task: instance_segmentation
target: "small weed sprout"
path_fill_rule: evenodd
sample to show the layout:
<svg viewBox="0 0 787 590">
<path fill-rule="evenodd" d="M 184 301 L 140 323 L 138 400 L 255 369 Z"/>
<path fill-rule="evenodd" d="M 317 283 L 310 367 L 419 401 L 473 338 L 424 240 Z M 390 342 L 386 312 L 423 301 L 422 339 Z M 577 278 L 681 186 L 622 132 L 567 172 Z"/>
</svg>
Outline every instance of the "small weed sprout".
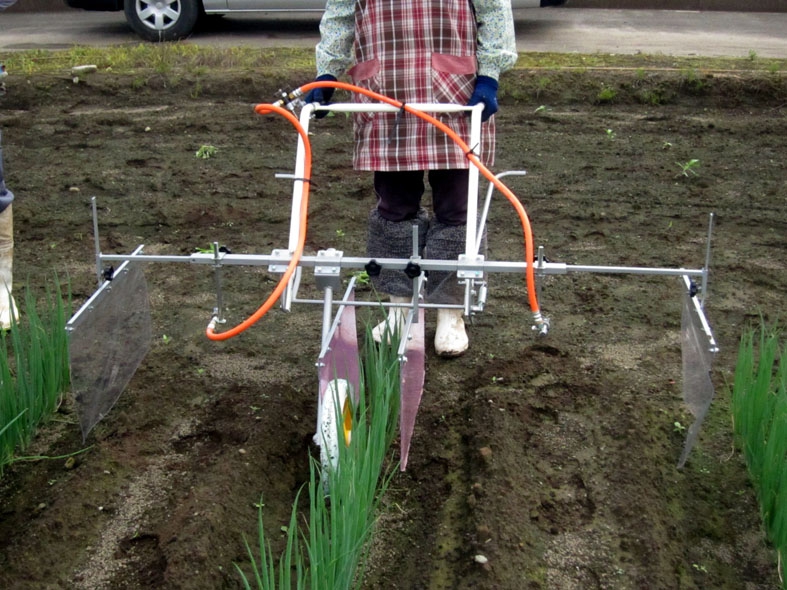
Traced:
<svg viewBox="0 0 787 590">
<path fill-rule="evenodd" d="M 545 105 L 541 105 L 535 109 L 533 113 L 537 114 L 541 112 L 545 112 L 547 109 Z"/>
<path fill-rule="evenodd" d="M 689 161 L 681 163 L 682 162 L 675 162 L 680 168 L 681 170 L 680 174 L 686 177 L 694 176 L 698 175 L 697 169 L 699 168 L 700 162 L 698 159 L 690 159 Z"/>
<path fill-rule="evenodd" d="M 605 132 L 607 137 L 610 141 L 615 139 L 616 138 L 616 134 L 612 129 L 608 128 Z"/>
<path fill-rule="evenodd" d="M 677 433 L 683 433 L 686 429 L 687 428 L 678 421 L 674 421 L 673 426 L 673 431 Z"/>
<path fill-rule="evenodd" d="M 752 49 L 748 51 L 748 58 L 750 61 L 754 61 L 757 59 L 758 55 L 756 51 Z"/>
<path fill-rule="evenodd" d="M 194 253 L 205 254 L 214 254 L 216 246 L 210 243 L 205 247 L 194 246 Z M 231 250 L 225 245 L 218 245 L 218 253 L 227 254 L 232 254 Z M 225 227 L 231 228 L 234 226 L 233 222 L 226 222 L 221 225 Z"/>
<path fill-rule="evenodd" d="M 545 77 L 540 77 L 537 81 L 536 97 L 539 97 L 542 93 L 542 92 L 546 91 L 551 82 L 549 77 L 543 76 Z"/>
<path fill-rule="evenodd" d="M 612 88 L 604 86 L 600 91 L 597 96 L 597 100 L 601 103 L 607 103 L 611 102 L 616 98 L 617 92 Z"/>
<path fill-rule="evenodd" d="M 698 93 L 705 89 L 705 82 L 700 77 L 694 68 L 684 68 L 683 70 L 684 84 L 687 89 L 693 92 Z"/>
<path fill-rule="evenodd" d="M 336 229 L 335 231 L 337 238 L 344 238 L 345 236 L 346 235 L 344 230 L 340 229 Z"/>
<path fill-rule="evenodd" d="M 672 143 L 668 141 L 664 141 L 662 144 L 662 148 L 663 150 L 667 150 L 673 147 L 673 145 Z"/>
<path fill-rule="evenodd" d="M 358 272 L 353 275 L 356 280 L 356 285 L 361 286 L 368 286 L 370 283 L 370 278 L 368 272 L 364 270 Z"/>
<path fill-rule="evenodd" d="M 190 93 L 189 93 L 191 98 L 194 99 L 199 98 L 202 93 L 202 86 L 201 81 L 197 80 L 192 89 Z"/>
<path fill-rule="evenodd" d="M 643 103 L 651 105 L 656 106 L 664 104 L 666 100 L 664 96 L 662 96 L 661 92 L 657 90 L 644 90 L 639 96 L 639 98 Z"/>
<path fill-rule="evenodd" d="M 216 155 L 218 150 L 215 146 L 209 145 L 202 145 L 195 153 L 195 157 L 203 159 L 208 159 Z"/>
</svg>

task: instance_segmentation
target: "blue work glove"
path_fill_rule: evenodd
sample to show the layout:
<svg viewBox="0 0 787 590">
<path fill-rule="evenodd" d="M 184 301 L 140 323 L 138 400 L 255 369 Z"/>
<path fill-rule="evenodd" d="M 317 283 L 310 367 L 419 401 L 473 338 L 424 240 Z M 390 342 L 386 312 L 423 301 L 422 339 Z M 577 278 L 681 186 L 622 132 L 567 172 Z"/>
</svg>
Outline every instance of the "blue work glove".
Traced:
<svg viewBox="0 0 787 590">
<path fill-rule="evenodd" d="M 321 105 L 325 105 L 329 104 L 334 92 L 334 88 L 316 88 L 309 91 L 303 99 L 306 104 L 317 102 Z M 324 74 L 317 77 L 314 81 L 338 81 L 335 76 L 328 74 Z M 328 115 L 328 111 L 315 111 L 315 117 L 319 119 L 323 118 Z"/>
<path fill-rule="evenodd" d="M 493 78 L 488 76 L 478 75 L 476 81 L 475 88 L 466 106 L 473 106 L 483 102 L 485 108 L 482 112 L 482 122 L 486 122 L 489 118 L 499 110 L 498 99 L 497 101 L 498 82 Z"/>
</svg>

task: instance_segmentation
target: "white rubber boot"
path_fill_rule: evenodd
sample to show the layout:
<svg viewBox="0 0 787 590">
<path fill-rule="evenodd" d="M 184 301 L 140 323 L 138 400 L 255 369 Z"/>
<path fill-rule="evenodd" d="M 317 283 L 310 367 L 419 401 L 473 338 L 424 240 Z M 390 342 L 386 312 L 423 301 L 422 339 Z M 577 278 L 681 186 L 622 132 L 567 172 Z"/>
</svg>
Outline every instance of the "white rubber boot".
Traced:
<svg viewBox="0 0 787 590">
<path fill-rule="evenodd" d="M 462 309 L 438 309 L 437 325 L 434 344 L 436 353 L 440 356 L 448 358 L 460 356 L 468 349 L 469 342 L 464 323 Z"/>
<path fill-rule="evenodd" d="M 11 328 L 11 317 L 18 318 L 18 310 L 12 295 L 13 272 L 13 220 L 12 205 L 8 205 L 0 214 L 0 329 L 7 330 Z"/>
<path fill-rule="evenodd" d="M 390 339 L 392 335 L 402 333 L 404 326 L 408 309 L 404 307 L 393 307 L 388 309 L 388 317 L 372 329 L 372 336 L 376 343 L 381 343 L 385 340 L 385 344 L 390 344 Z M 412 302 L 412 297 L 390 296 L 390 302 L 402 304 Z"/>
</svg>

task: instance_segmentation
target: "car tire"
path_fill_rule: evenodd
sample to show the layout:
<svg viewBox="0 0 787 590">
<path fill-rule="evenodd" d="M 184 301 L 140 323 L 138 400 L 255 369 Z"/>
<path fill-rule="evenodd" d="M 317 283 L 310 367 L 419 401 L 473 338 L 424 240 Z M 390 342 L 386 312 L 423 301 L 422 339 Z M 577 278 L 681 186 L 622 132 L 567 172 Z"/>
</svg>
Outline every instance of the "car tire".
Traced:
<svg viewBox="0 0 787 590">
<path fill-rule="evenodd" d="M 189 36 L 193 31 L 202 12 L 201 0 L 126 0 L 124 8 L 126 18 L 130 26 L 139 36 L 148 41 L 158 42 L 175 41 Z"/>
</svg>

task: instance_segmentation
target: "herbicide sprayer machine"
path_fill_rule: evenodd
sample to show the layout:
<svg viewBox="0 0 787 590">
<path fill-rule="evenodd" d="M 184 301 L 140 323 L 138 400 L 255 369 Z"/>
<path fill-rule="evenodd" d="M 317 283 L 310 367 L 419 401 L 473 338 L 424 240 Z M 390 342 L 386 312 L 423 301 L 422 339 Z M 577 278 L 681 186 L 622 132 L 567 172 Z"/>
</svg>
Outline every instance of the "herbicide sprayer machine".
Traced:
<svg viewBox="0 0 787 590">
<path fill-rule="evenodd" d="M 683 291 L 682 344 L 684 399 L 696 420 L 689 430 L 679 466 L 684 463 L 714 394 L 709 371 L 717 347 L 702 307 L 707 287 L 712 219 L 711 214 L 704 267 L 698 269 L 571 265 L 546 261 L 542 248 L 534 249 L 530 221 L 521 203 L 501 179 L 518 171 L 492 175 L 469 146 L 480 146 L 482 104 L 471 107 L 448 104 L 407 104 L 346 84 L 335 82 L 312 82 L 284 95 L 277 103 L 256 105 L 255 111 L 261 115 L 276 114 L 288 120 L 298 133 L 295 170 L 290 174 L 276 176 L 292 179 L 293 187 L 288 245 L 266 254 L 231 254 L 214 242 L 211 252 L 198 252 L 186 256 L 146 255 L 142 245 L 128 255 L 107 255 L 100 251 L 95 200 L 93 206 L 94 241 L 99 288 L 67 323 L 73 383 L 84 437 L 108 413 L 149 349 L 151 332 L 146 283 L 141 269 L 145 263 L 184 262 L 212 267 L 216 280 L 216 305 L 206 331 L 207 338 L 216 341 L 229 339 L 250 327 L 278 303 L 287 312 L 295 304 L 314 304 L 322 307 L 321 347 L 316 361 L 319 385 L 315 441 L 321 448 L 321 463 L 336 465 L 339 443 L 349 444 L 352 430 L 351 406 L 359 392 L 359 372 L 356 307 L 398 305 L 406 311 L 398 352 L 400 370 L 400 467 L 404 470 L 424 383 L 424 309 L 440 306 L 423 302 L 422 289 L 428 271 L 453 271 L 464 288 L 464 303 L 455 305 L 469 315 L 483 312 L 487 297 L 486 273 L 523 273 L 535 335 L 546 336 L 551 325 L 538 306 L 539 280 L 547 276 L 581 272 L 680 277 Z M 454 261 L 420 258 L 417 227 L 413 232 L 412 256 L 407 259 L 368 259 L 331 248 L 312 255 L 304 255 L 311 170 L 311 150 L 307 129 L 316 110 L 350 113 L 359 111 L 392 113 L 423 118 L 456 141 L 470 162 L 467 219 L 479 222 L 467 224 L 465 252 Z M 276 288 L 249 318 L 231 329 L 219 331 L 224 325 L 221 276 L 225 266 L 266 266 L 269 272 L 280 276 Z M 505 196 L 518 213 L 524 235 L 524 261 L 488 261 L 480 250 L 491 199 L 495 189 Z M 408 305 L 355 300 L 356 276 L 360 270 L 372 275 L 384 269 L 403 270 L 412 281 L 412 299 Z M 329 86 L 366 94 L 371 103 L 302 104 L 300 97 L 313 88 Z M 471 135 L 467 144 L 433 115 L 444 113 L 471 115 Z M 309 268 L 322 298 L 308 299 L 298 297 L 301 276 Z M 490 182 L 482 208 L 478 207 L 479 173 Z M 355 273 L 345 287 L 343 272 Z M 113 270 L 103 270 L 110 265 L 119 265 Z M 293 113 L 301 106 L 299 118 Z"/>
</svg>

